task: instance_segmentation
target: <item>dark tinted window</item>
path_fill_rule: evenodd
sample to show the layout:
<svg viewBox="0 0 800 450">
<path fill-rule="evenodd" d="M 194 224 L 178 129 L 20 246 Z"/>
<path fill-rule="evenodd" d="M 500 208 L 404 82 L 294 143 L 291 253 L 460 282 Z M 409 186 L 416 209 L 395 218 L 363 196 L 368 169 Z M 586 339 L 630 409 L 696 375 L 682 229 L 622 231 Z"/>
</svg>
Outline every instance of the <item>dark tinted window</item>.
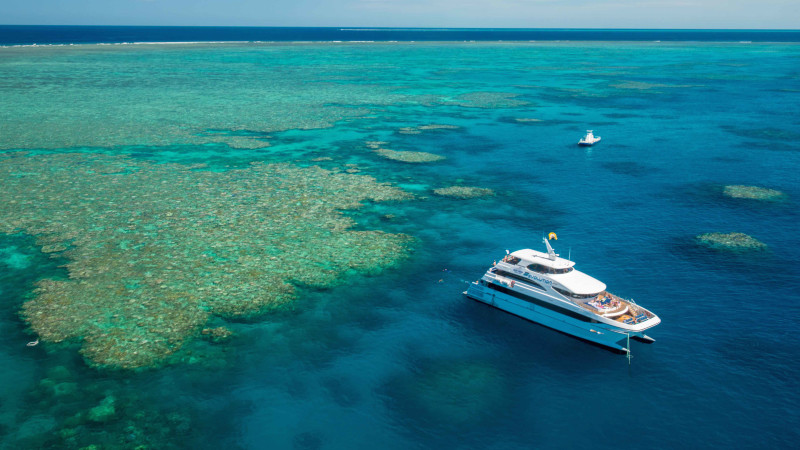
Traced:
<svg viewBox="0 0 800 450">
<path fill-rule="evenodd" d="M 539 284 L 525 277 L 505 271 L 497 270 L 496 271 L 497 274 L 505 277 L 520 281 L 542 290 L 545 290 L 545 288 Z"/>
<path fill-rule="evenodd" d="M 586 299 L 594 297 L 598 295 L 598 293 L 592 294 L 576 294 L 569 291 L 565 289 L 559 288 L 554 286 L 553 289 L 565 296 L 568 297 L 579 299 Z"/>
<path fill-rule="evenodd" d="M 559 269 L 552 268 L 544 265 L 534 263 L 527 266 L 529 270 L 540 273 L 559 274 L 571 272 L 574 269 L 571 267 Z"/>
<path fill-rule="evenodd" d="M 598 323 L 598 321 L 578 313 L 549 303 L 535 298 L 530 297 L 505 287 L 490 283 L 487 287 L 491 289 L 520 299 L 540 307 L 555 311 L 584 322 Z"/>
</svg>

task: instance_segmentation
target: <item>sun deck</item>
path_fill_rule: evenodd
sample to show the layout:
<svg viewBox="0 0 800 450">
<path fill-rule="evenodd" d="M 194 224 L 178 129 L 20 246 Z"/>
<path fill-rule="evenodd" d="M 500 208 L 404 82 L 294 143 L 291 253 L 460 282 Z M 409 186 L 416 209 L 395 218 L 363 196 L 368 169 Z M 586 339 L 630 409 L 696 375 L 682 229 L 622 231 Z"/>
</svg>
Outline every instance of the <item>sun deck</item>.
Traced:
<svg viewBox="0 0 800 450">
<path fill-rule="evenodd" d="M 634 324 L 642 322 L 652 317 L 652 313 L 650 313 L 636 304 L 605 291 L 592 298 L 580 300 L 573 300 L 577 305 L 597 315 L 628 324 Z"/>
</svg>

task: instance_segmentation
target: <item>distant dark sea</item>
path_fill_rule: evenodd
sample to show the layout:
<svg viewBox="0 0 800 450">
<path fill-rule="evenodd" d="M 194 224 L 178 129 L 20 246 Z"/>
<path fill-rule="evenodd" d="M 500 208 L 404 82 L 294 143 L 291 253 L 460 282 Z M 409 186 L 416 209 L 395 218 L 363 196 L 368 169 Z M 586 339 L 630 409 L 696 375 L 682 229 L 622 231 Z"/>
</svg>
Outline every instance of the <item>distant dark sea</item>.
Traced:
<svg viewBox="0 0 800 450">
<path fill-rule="evenodd" d="M 322 28 L 302 27 L 217 27 L 127 26 L 51 26 L 29 25 L 1 25 L 0 30 L 0 45 L 124 43 L 129 42 L 195 42 L 250 41 L 290 42 L 295 41 L 514 41 L 688 41 L 711 42 L 800 42 L 800 30 L 682 30 L 660 29 L 641 30 L 635 29 L 489 29 L 463 28 L 349 28 L 327 27 Z"/>
</svg>

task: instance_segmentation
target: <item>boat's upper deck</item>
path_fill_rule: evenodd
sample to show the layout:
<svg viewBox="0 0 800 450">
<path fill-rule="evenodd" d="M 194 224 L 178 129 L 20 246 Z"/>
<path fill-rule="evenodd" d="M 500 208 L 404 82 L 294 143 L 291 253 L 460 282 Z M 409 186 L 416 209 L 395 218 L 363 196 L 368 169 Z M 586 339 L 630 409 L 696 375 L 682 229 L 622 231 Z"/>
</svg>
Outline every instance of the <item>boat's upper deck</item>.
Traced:
<svg viewBox="0 0 800 450">
<path fill-rule="evenodd" d="M 574 268 L 575 262 L 562 258 L 551 248 L 547 239 L 543 239 L 548 251 L 547 253 L 529 249 L 518 250 L 508 254 L 485 273 L 489 282 L 504 284 L 514 290 L 535 298 L 545 299 L 552 298 L 560 301 L 564 298 L 582 310 L 609 321 L 619 322 L 615 326 L 639 332 L 658 324 L 660 320 L 656 315 L 634 303 L 612 294 L 606 291 L 606 284 Z M 515 279 L 524 282 L 515 287 Z M 531 292 L 522 292 L 527 289 Z"/>
<path fill-rule="evenodd" d="M 569 260 L 562 258 L 557 255 L 553 258 L 552 258 L 546 253 L 530 249 L 523 249 L 511 253 L 510 256 L 518 258 L 526 262 L 526 266 L 531 263 L 554 269 L 560 269 L 562 270 L 571 268 L 576 264 Z"/>
<path fill-rule="evenodd" d="M 522 249 L 507 255 L 501 262 L 511 265 L 511 271 L 520 270 L 522 274 L 527 271 L 535 278 L 537 274 L 542 275 L 556 283 L 556 289 L 563 288 L 560 292 L 566 296 L 582 298 L 595 295 L 606 289 L 606 285 L 590 276 L 574 269 L 575 263 L 567 259 L 561 258 L 556 253 L 549 254 L 529 249 Z"/>
</svg>

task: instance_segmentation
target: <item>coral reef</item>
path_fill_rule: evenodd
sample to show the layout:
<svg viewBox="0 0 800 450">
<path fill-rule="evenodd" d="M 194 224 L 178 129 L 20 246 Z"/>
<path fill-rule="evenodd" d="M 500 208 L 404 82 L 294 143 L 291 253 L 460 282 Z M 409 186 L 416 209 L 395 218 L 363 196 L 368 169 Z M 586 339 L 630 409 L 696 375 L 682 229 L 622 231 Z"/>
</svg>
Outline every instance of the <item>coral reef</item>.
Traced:
<svg viewBox="0 0 800 450">
<path fill-rule="evenodd" d="M 380 201 L 405 200 L 411 195 L 367 176 L 333 172 L 316 167 L 255 163 L 244 169 L 211 172 L 198 165 L 154 164 L 125 157 L 81 153 L 40 155 L 0 153 L 0 179 L 4 180 L 3 200 L 0 204 L 0 233 L 24 232 L 36 237 L 38 244 L 55 256 L 67 258 L 68 279 L 40 279 L 32 298 L 23 305 L 22 315 L 44 343 L 70 340 L 81 343 L 81 352 L 92 365 L 119 368 L 139 368 L 161 364 L 188 340 L 198 336 L 210 317 L 251 318 L 284 306 L 294 299 L 296 284 L 324 287 L 337 283 L 345 272 L 376 273 L 407 255 L 411 237 L 378 231 L 350 230 L 354 222 L 339 211 L 359 208 L 363 200 Z"/>
<path fill-rule="evenodd" d="M 439 124 L 431 124 L 427 125 L 423 125 L 416 127 L 402 127 L 397 131 L 401 134 L 420 134 L 424 131 L 439 130 L 446 130 L 459 129 L 460 127 L 455 125 Z"/>
<path fill-rule="evenodd" d="M 215 328 L 205 328 L 201 331 L 201 335 L 213 342 L 220 342 L 224 341 L 228 339 L 233 335 L 232 331 L 224 327 L 220 326 Z"/>
<path fill-rule="evenodd" d="M 223 143 L 234 149 L 259 149 L 269 147 L 270 143 L 265 140 L 271 137 L 264 133 L 242 130 L 231 130 L 214 129 L 201 131 L 198 135 L 204 142 L 211 143 Z"/>
<path fill-rule="evenodd" d="M 172 449 L 192 447 L 192 427 L 198 426 L 191 406 L 187 407 L 164 392 L 148 393 L 141 387 L 150 385 L 154 379 L 147 377 L 152 373 L 124 374 L 124 378 L 116 379 L 107 372 L 88 371 L 80 360 L 62 352 L 53 356 L 58 364 L 45 369 L 45 377 L 26 394 L 26 402 L 15 411 L 16 423 L 8 436 L 0 436 L 0 448 L 53 448 L 74 450 L 91 448 L 104 449 L 117 448 L 136 449 Z M 68 386 L 67 393 L 60 386 Z"/>
<path fill-rule="evenodd" d="M 346 170 L 345 168 L 344 172 L 349 174 L 353 174 L 361 172 L 357 164 L 345 164 Z"/>
<path fill-rule="evenodd" d="M 786 195 L 780 191 L 756 186 L 736 185 L 728 185 L 723 187 L 723 194 L 728 197 L 770 201 L 779 201 L 785 199 Z"/>
<path fill-rule="evenodd" d="M 99 423 L 106 422 L 113 419 L 116 415 L 115 404 L 116 400 L 114 396 L 110 395 L 101 400 L 100 404 L 90 409 L 87 415 L 88 420 Z"/>
<path fill-rule="evenodd" d="M 449 130 L 455 129 L 459 129 L 460 127 L 455 125 L 443 124 L 430 124 L 426 125 L 422 125 L 416 128 L 423 131 L 432 130 L 451 129 Z"/>
<path fill-rule="evenodd" d="M 440 102 L 443 104 L 452 104 L 464 107 L 481 108 L 491 109 L 498 108 L 509 108 L 527 105 L 528 102 L 517 99 L 519 95 L 515 93 L 493 92 L 470 92 L 458 95 L 454 100 L 444 100 Z"/>
<path fill-rule="evenodd" d="M 782 146 L 789 142 L 795 142 L 800 140 L 800 133 L 789 129 L 769 128 L 744 128 L 738 125 L 723 125 L 719 127 L 732 134 L 749 139 L 756 139 L 768 141 L 772 141 L 778 143 Z"/>
<path fill-rule="evenodd" d="M 480 362 L 455 360 L 431 362 L 412 375 L 392 380 L 387 387 L 389 395 L 405 417 L 414 417 L 428 426 L 461 426 L 477 424 L 497 413 L 506 400 L 508 386 L 499 371 L 490 365 Z"/>
<path fill-rule="evenodd" d="M 764 250 L 767 246 L 763 243 L 748 235 L 736 232 L 727 234 L 714 232 L 716 233 L 708 233 L 697 236 L 697 240 L 700 245 L 713 249 L 727 250 L 741 252 L 741 251 Z"/>
<path fill-rule="evenodd" d="M 380 148 L 380 149 L 375 150 L 376 153 L 385 158 L 392 160 L 410 163 L 418 163 L 433 162 L 445 159 L 445 157 L 431 153 L 426 152 L 406 151 L 398 151 Z"/>
<path fill-rule="evenodd" d="M 21 252 L 14 246 L 6 248 L 0 248 L 0 265 L 4 265 L 13 270 L 23 270 L 27 268 L 32 264 L 30 256 Z"/>
<path fill-rule="evenodd" d="M 645 165 L 635 161 L 608 161 L 601 164 L 601 166 L 615 174 L 637 177 L 643 177 L 652 173 L 654 170 Z"/>
<path fill-rule="evenodd" d="M 31 52 L 24 48 L 3 48 L 4 58 L 13 58 L 15 64 L 4 64 L 4 79 L 21 80 L 18 84 L 3 85 L 4 106 L 0 111 L 0 123 L 3 138 L 0 142 L 1 149 L 93 147 L 114 147 L 134 144 L 161 146 L 224 142 L 235 148 L 262 148 L 266 143 L 255 138 L 208 136 L 197 133 L 206 129 L 256 130 L 267 133 L 296 129 L 328 128 L 340 120 L 361 116 L 370 111 L 358 105 L 390 105 L 402 98 L 392 87 L 331 80 L 348 69 L 328 60 L 312 67 L 305 64 L 288 64 L 280 69 L 270 65 L 229 64 L 220 55 L 229 50 L 217 44 L 188 50 L 190 58 L 165 59 L 163 49 L 156 46 L 138 46 L 134 48 L 61 47 L 56 46 Z M 304 49 L 292 46 L 276 47 L 269 50 L 282 54 L 276 58 L 294 61 Z M 258 45 L 242 44 L 240 50 L 245 58 L 257 58 L 262 50 Z M 95 70 L 98 64 L 107 64 L 119 70 Z"/>
<path fill-rule="evenodd" d="M 436 189 L 433 191 L 435 195 L 461 199 L 466 199 L 480 197 L 492 196 L 495 194 L 492 189 L 466 186 L 451 186 L 449 187 Z"/>
</svg>

